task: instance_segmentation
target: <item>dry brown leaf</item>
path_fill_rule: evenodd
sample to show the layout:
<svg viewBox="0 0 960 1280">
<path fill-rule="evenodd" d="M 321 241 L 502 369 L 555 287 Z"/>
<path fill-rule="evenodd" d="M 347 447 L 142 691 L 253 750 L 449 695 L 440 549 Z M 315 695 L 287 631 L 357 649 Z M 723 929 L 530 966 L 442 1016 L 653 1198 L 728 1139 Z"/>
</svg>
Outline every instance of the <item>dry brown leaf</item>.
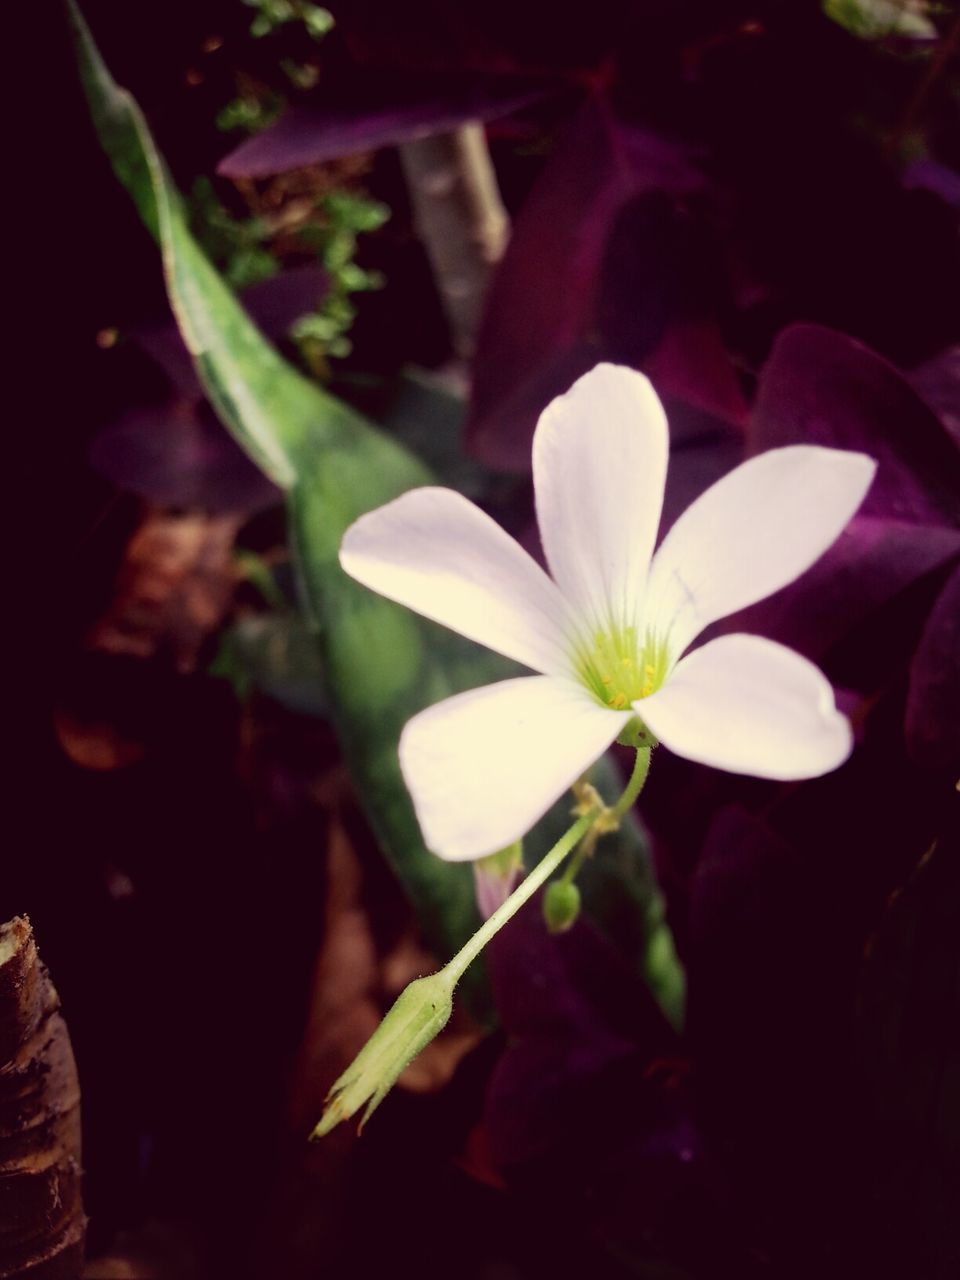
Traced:
<svg viewBox="0 0 960 1280">
<path fill-rule="evenodd" d="M 52 719 L 63 751 L 80 767 L 106 772 L 134 764 L 145 756 L 140 689 L 136 684 L 131 697 L 129 660 L 163 659 L 180 675 L 197 670 L 204 646 L 231 606 L 238 577 L 232 552 L 242 515 L 174 511 L 146 506 L 141 523 L 127 544 L 109 607 L 88 633 L 83 650 L 76 658 L 76 670 Z M 128 667 L 109 665 L 126 659 Z"/>
<path fill-rule="evenodd" d="M 54 727 L 61 746 L 72 761 L 84 768 L 104 772 L 128 766 L 141 760 L 145 753 L 144 744 L 122 733 L 118 727 L 103 720 L 85 720 L 70 709 L 59 708 L 54 713 Z"/>
<path fill-rule="evenodd" d="M 242 515 L 180 512 L 148 507 L 143 521 L 129 542 L 118 576 L 113 602 L 105 615 L 92 627 L 87 646 L 98 651 L 148 658 L 160 652 L 171 653 L 177 670 L 186 673 L 195 670 L 202 643 L 218 626 L 231 603 L 237 579 L 232 553 L 236 535 L 243 521 Z"/>
<path fill-rule="evenodd" d="M 380 955 L 364 901 L 364 878 L 359 859 L 352 846 L 343 819 L 343 806 L 351 802 L 345 775 L 337 773 L 323 791 L 330 815 L 327 857 L 328 886 L 324 919 L 323 943 L 314 970 L 310 1009 L 296 1069 L 291 1104 L 293 1128 L 311 1128 L 320 1116 L 326 1091 L 359 1052 L 399 993 L 413 978 L 436 971 L 439 963 L 420 943 L 413 920 L 389 951 Z M 463 1057 L 480 1042 L 483 1033 L 456 1007 L 448 1027 L 402 1072 L 397 1086 L 419 1093 L 437 1091 L 449 1081 Z"/>
</svg>

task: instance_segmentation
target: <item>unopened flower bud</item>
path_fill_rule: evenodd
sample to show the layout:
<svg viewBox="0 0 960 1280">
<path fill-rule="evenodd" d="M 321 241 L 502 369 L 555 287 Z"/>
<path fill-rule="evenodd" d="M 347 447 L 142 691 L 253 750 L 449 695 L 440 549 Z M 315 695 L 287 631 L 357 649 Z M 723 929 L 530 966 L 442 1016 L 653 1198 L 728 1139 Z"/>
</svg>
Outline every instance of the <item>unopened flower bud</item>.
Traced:
<svg viewBox="0 0 960 1280">
<path fill-rule="evenodd" d="M 406 987 L 356 1058 L 335 1083 L 328 1095 L 324 1112 L 311 1137 L 315 1139 L 324 1136 L 342 1120 L 348 1119 L 366 1104 L 360 1127 L 366 1123 L 404 1069 L 442 1029 L 451 1015 L 454 980 L 444 971 L 417 979 Z"/>
<path fill-rule="evenodd" d="M 578 887 L 573 883 L 566 883 L 562 880 L 554 880 L 546 888 L 543 903 L 544 918 L 550 933 L 561 933 L 567 931 L 575 922 L 580 912 L 581 896 Z"/>
<path fill-rule="evenodd" d="M 483 919 L 488 919 L 506 900 L 516 885 L 523 870 L 522 842 L 518 841 L 501 851 L 473 862 L 476 902 Z"/>
</svg>

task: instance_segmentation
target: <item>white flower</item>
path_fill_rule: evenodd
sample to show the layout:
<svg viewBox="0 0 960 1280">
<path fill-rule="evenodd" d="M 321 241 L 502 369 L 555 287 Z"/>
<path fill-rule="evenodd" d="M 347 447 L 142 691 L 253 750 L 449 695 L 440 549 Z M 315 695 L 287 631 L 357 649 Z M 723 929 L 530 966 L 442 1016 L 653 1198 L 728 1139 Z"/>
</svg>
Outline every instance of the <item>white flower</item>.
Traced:
<svg viewBox="0 0 960 1280">
<path fill-rule="evenodd" d="M 411 718 L 400 737 L 400 763 L 428 848 L 447 860 L 468 860 L 489 854 L 523 837 L 557 798 L 638 718 L 654 737 L 680 756 L 737 773 L 782 780 L 814 777 L 838 767 L 852 750 L 850 724 L 836 709 L 831 685 L 813 664 L 778 643 L 750 634 L 728 634 L 682 655 L 707 625 L 776 591 L 801 575 L 833 542 L 859 506 L 877 467 L 866 455 L 803 445 L 772 450 L 746 461 L 707 490 L 678 518 L 654 556 L 667 465 L 668 433 L 663 409 L 648 379 L 629 368 L 601 364 L 548 406 L 538 422 L 532 451 L 539 530 L 552 578 L 487 515 L 455 491 L 432 487 L 415 490 L 360 518 L 343 537 L 340 564 L 358 582 L 538 672 L 453 696 Z"/>
</svg>

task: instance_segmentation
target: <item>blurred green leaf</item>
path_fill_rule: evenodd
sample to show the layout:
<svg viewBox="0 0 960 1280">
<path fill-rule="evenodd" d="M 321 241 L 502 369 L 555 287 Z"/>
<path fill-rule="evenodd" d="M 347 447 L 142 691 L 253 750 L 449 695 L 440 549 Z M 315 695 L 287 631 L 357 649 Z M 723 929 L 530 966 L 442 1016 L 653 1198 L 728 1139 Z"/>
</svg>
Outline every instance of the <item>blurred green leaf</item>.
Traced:
<svg viewBox="0 0 960 1280">
<path fill-rule="evenodd" d="M 258 11 L 249 28 L 253 36 L 259 38 L 270 34 L 279 27 L 292 22 L 301 21 L 312 38 L 319 40 L 334 27 L 334 17 L 327 9 L 304 0 L 243 0 L 244 4 Z"/>
<path fill-rule="evenodd" d="M 823 10 L 828 17 L 861 39 L 878 39 L 893 36 L 909 39 L 931 40 L 937 37 L 937 29 L 928 16 L 929 7 L 924 0 L 823 0 Z"/>
<path fill-rule="evenodd" d="M 264 129 L 278 118 L 282 110 L 283 103 L 275 94 L 270 94 L 263 100 L 251 95 L 237 97 L 226 104 L 217 115 L 215 122 L 217 129 L 224 133 L 239 130 L 252 134 Z"/>
<path fill-rule="evenodd" d="M 286 492 L 291 545 L 308 622 L 316 631 L 328 705 L 348 763 L 384 850 L 416 905 L 428 939 L 444 959 L 460 947 L 477 927 L 471 869 L 441 861 L 425 849 L 399 769 L 396 746 L 403 726 L 413 713 L 453 693 L 517 673 L 510 663 L 356 585 L 339 567 L 338 550 L 344 531 L 359 515 L 433 479 L 429 470 L 398 441 L 375 429 L 364 417 L 292 368 L 262 336 L 192 237 L 185 211 L 135 100 L 112 80 L 73 1 L 68 0 L 83 81 L 99 136 L 116 172 L 160 245 L 169 299 L 210 401 L 251 458 Z M 645 847 L 634 822 L 626 822 L 619 837 L 608 837 L 594 877 L 584 877 L 584 898 L 614 935 L 624 938 L 673 1021 L 682 1017 L 683 980 Z M 566 802 L 561 800 L 528 845 L 539 853 L 554 821 L 565 818 Z M 475 969 L 466 975 L 467 993 L 478 991 Z M 613 782 L 602 789 L 612 798 L 618 791 Z M 600 776 L 612 766 L 601 761 Z"/>
<path fill-rule="evenodd" d="M 386 853 L 417 905 L 428 937 L 444 957 L 459 947 L 477 926 L 470 869 L 446 864 L 426 851 L 399 770 L 396 747 L 402 725 L 417 709 L 452 693 L 487 680 L 499 664 L 477 648 L 446 634 L 438 644 L 435 627 L 354 583 L 339 569 L 338 550 L 344 529 L 359 515 L 432 477 L 412 455 L 368 424 L 360 415 L 298 373 L 265 340 L 193 240 L 182 204 L 135 100 L 112 80 L 77 9 L 70 3 L 82 76 L 100 138 L 121 181 L 133 196 L 144 222 L 159 240 L 170 302 L 205 389 L 219 414 L 248 453 L 287 494 L 292 544 L 308 617 L 317 632 L 332 716 L 340 732 L 344 751 Z"/>
<path fill-rule="evenodd" d="M 210 667 L 211 673 L 229 680 L 239 698 L 244 699 L 256 688 L 295 713 L 319 717 L 328 716 L 329 709 L 324 692 L 323 670 L 315 634 L 307 628 L 299 614 L 291 611 L 242 618 L 224 633 L 216 656 Z"/>
</svg>

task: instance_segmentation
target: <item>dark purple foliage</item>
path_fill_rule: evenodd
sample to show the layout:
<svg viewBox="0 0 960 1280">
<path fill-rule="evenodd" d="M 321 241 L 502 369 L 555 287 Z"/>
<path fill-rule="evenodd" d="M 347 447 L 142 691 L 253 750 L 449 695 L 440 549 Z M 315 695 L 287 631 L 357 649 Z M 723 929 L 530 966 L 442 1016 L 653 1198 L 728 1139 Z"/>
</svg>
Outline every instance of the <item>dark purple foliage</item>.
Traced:
<svg viewBox="0 0 960 1280">
<path fill-rule="evenodd" d="M 947 350 L 920 365 L 911 371 L 909 377 L 912 385 L 937 413 L 960 448 L 960 345 Z"/>
<path fill-rule="evenodd" d="M 727 1232 L 716 1210 L 719 1194 L 692 1114 L 687 1063 L 681 1057 L 681 1043 L 638 978 L 588 921 L 581 918 L 567 935 L 549 936 L 537 901 L 523 910 L 489 947 L 488 964 L 507 1045 L 494 1070 L 487 1092 L 485 1122 L 492 1157 L 514 1186 L 546 1197 L 559 1221 L 569 1215 L 592 1234 L 617 1238 L 667 1236 L 695 1203 L 702 1230 L 699 1241 L 677 1240 L 681 1258 L 727 1251 Z"/>
<path fill-rule="evenodd" d="M 120 487 L 131 490 L 150 500 L 175 506 L 203 508 L 212 511 L 260 509 L 279 502 L 279 492 L 241 450 L 207 403 L 190 356 L 173 321 L 165 325 L 144 327 L 132 335 L 135 342 L 163 372 L 169 386 L 166 397 L 129 408 L 97 434 L 91 446 L 91 462 L 98 471 Z M 316 307 L 325 289 L 325 275 L 319 268 L 308 266 L 293 269 L 244 290 L 242 301 L 265 334 L 277 342 L 298 317 Z"/>
<path fill-rule="evenodd" d="M 866 451 L 880 462 L 878 473 L 860 512 L 865 515 L 880 515 L 922 524 L 960 524 L 960 448 L 902 374 L 866 347 L 845 335 L 812 325 L 796 325 L 782 332 L 764 369 L 752 417 L 749 438 L 752 452 L 799 442 Z"/>
<path fill-rule="evenodd" d="M 944 772 L 950 782 L 960 778 L 960 569 L 955 569 L 929 615 L 911 665 L 906 717 L 907 743 L 912 755 L 919 761 Z"/>
<path fill-rule="evenodd" d="M 874 516 L 855 516 L 832 548 L 795 583 L 726 621 L 724 629 L 757 632 L 778 639 L 814 660 L 819 660 L 837 643 L 872 615 L 898 599 L 914 583 L 949 566 L 960 554 L 960 531 L 942 527 L 919 527 L 911 522 Z M 891 658 L 883 633 L 865 638 L 875 652 Z M 853 669 L 847 679 L 856 680 L 857 669 Z"/>
<path fill-rule="evenodd" d="M 872 697 L 910 669 L 910 694 L 906 707 L 906 740 L 913 757 L 951 776 L 960 768 L 956 711 L 960 697 L 955 578 L 939 592 L 960 553 L 960 444 L 899 371 L 848 337 L 814 326 L 796 326 L 781 334 L 762 376 L 749 432 L 750 447 L 757 450 L 801 441 L 866 451 L 880 462 L 876 478 L 859 514 L 831 550 L 796 583 L 728 623 L 777 637 L 819 660 L 847 637 L 840 659 L 842 680 Z M 949 400 L 949 364 L 939 369 L 939 398 Z"/>
<path fill-rule="evenodd" d="M 857 745 L 852 761 L 829 777 L 788 786 L 735 777 L 658 753 L 641 809 L 651 826 L 690 980 L 690 1024 L 681 1052 L 693 1061 L 693 1087 L 643 1106 L 664 1042 L 651 1022 L 635 1029 L 637 1056 L 598 1011 L 616 983 L 599 961 L 560 940 L 536 939 L 533 912 L 519 932 L 492 959 L 497 999 L 512 1042 L 493 1077 L 486 1115 L 496 1151 L 513 1180 L 576 1180 L 589 1199 L 606 1178 L 618 1182 L 623 1200 L 594 1229 L 618 1247 L 644 1251 L 638 1240 L 668 1240 L 671 1207 L 648 1186 L 670 1186 L 708 1244 L 708 1260 L 675 1240 L 670 1255 L 709 1277 L 718 1259 L 738 1274 L 770 1274 L 756 1263 L 756 1249 L 838 1277 L 884 1266 L 909 1251 L 908 1218 L 863 1236 L 878 1187 L 867 1156 L 871 1117 L 863 1103 L 864 1067 L 854 1054 L 853 1007 L 864 947 L 891 894 L 946 826 L 950 794 L 958 771 L 960 571 L 950 569 L 960 558 L 954 440 L 901 373 L 858 342 L 817 326 L 795 326 L 782 334 L 762 372 L 746 434 L 707 418 L 680 417 L 674 432 L 667 524 L 678 509 L 749 451 L 803 441 L 863 450 L 881 461 L 877 486 L 835 546 L 796 583 L 723 624 L 768 635 L 814 658 L 844 688 L 841 703 L 854 720 Z M 821 1237 L 798 1239 L 797 1212 L 816 1220 Z M 587 1144 L 585 1110 L 605 1135 L 599 1149 Z M 617 1091 L 618 1063 L 636 1063 L 630 1086 Z M 824 1238 L 831 1239 L 832 1271 L 823 1260 Z M 673 1175 L 661 1162 L 666 1141 Z M 632 997 L 638 1017 L 647 998 Z M 566 1164 L 580 1159 L 579 1178 Z"/>
<path fill-rule="evenodd" d="M 233 442 L 206 401 L 198 395 L 196 399 L 172 398 L 164 403 L 131 409 L 98 433 L 90 448 L 90 462 L 96 470 L 119 487 L 133 491 L 157 503 L 182 508 L 198 508 L 211 511 L 244 510 L 254 511 L 279 501 L 279 492 Z"/>
<path fill-rule="evenodd" d="M 960 174 L 932 160 L 926 159 L 910 163 L 904 173 L 904 185 L 909 189 L 918 189 L 930 191 L 952 206 L 960 208 Z"/>
<path fill-rule="evenodd" d="M 415 76 L 359 76 L 345 102 L 342 94 L 327 104 L 320 102 L 289 108 L 278 121 L 240 144 L 219 163 L 218 173 L 229 178 L 259 178 L 447 131 L 471 120 L 486 121 L 521 110 L 543 96 L 544 85 L 507 77 L 428 74 Z"/>
<path fill-rule="evenodd" d="M 708 186 L 687 148 L 618 120 L 603 94 L 590 94 L 518 215 L 506 254 L 490 289 L 474 365 L 469 440 L 475 454 L 493 465 L 526 470 L 535 420 L 546 403 L 603 358 L 651 368 L 662 391 L 688 396 L 694 404 L 736 419 L 743 411 L 737 386 L 711 320 L 711 282 L 714 270 L 693 210 Z"/>
<path fill-rule="evenodd" d="M 520 68 L 575 69 L 589 67 L 609 51 L 612 33 L 631 11 L 663 7 L 655 0 L 638 5 L 630 0 L 598 0 L 589 13 L 563 15 L 547 0 L 474 0 L 450 5 L 446 0 L 410 0 L 401 6 L 384 5 L 380 0 L 350 0 L 337 8 L 337 26 L 356 61 L 372 67 L 438 68 L 505 72 Z"/>
</svg>

